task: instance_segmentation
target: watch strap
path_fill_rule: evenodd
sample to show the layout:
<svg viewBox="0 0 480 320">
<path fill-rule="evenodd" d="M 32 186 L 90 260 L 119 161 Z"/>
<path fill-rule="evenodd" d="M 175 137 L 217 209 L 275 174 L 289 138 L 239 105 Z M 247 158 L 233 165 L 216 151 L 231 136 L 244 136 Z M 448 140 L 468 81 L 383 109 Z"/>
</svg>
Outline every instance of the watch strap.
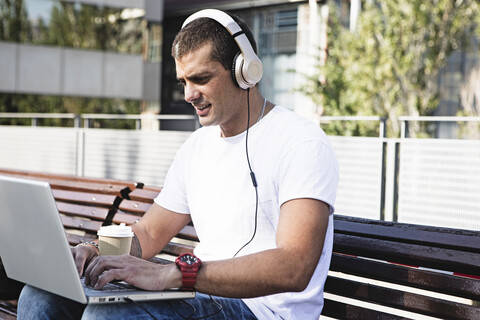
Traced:
<svg viewBox="0 0 480 320">
<path fill-rule="evenodd" d="M 182 270 L 182 289 L 187 290 L 194 290 L 195 285 L 196 281 L 197 273 L 198 270 L 192 271 Z"/>
</svg>

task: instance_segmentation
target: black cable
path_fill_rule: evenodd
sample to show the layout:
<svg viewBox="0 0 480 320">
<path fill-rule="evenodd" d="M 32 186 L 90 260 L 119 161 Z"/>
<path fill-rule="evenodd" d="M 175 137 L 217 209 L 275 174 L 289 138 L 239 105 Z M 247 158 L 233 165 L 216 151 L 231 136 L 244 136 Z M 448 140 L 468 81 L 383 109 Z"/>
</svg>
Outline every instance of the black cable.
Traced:
<svg viewBox="0 0 480 320">
<path fill-rule="evenodd" d="M 197 311 L 195 307 L 184 300 L 181 300 L 181 302 L 189 306 L 192 310 L 192 312 L 187 316 L 186 317 L 179 313 L 174 306 L 171 305 L 171 303 L 167 301 L 167 302 L 174 312 L 183 319 L 188 320 L 199 320 L 207 318 L 215 315 L 221 312 L 223 309 L 222 305 L 216 301 L 215 301 L 211 295 L 209 295 L 210 299 L 213 303 L 217 305 L 218 309 L 214 312 L 210 314 L 204 316 L 198 317 L 192 317 Z"/>
<path fill-rule="evenodd" d="M 171 301 L 167 301 L 167 303 L 174 312 L 183 319 L 190 319 L 196 312 L 196 308 L 191 305 L 183 300 L 181 300 L 181 302 L 189 306 L 192 310 L 192 312 L 186 317 L 185 317 L 177 311 L 175 307 L 169 302 Z"/>
<path fill-rule="evenodd" d="M 249 168 L 250 174 L 252 181 L 252 183 L 255 189 L 256 200 L 255 209 L 255 216 L 254 231 L 250 240 L 243 245 L 235 254 L 233 257 L 234 259 L 242 249 L 243 250 L 246 246 L 252 242 L 255 236 L 257 231 L 258 203 L 258 194 L 257 183 L 254 172 L 253 172 L 250 161 L 249 157 L 248 148 L 248 141 L 250 122 L 250 103 L 249 98 L 250 88 L 248 88 L 247 91 L 247 125 L 245 145 L 247 162 Z"/>
</svg>

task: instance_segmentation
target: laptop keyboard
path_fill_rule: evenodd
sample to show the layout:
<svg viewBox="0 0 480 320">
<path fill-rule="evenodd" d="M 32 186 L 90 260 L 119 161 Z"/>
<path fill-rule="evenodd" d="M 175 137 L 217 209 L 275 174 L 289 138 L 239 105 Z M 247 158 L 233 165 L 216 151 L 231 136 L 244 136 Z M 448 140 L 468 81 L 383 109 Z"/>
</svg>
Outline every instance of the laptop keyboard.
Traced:
<svg viewBox="0 0 480 320">
<path fill-rule="evenodd" d="M 121 292 L 122 291 L 134 291 L 139 289 L 134 286 L 126 283 L 126 282 L 121 281 L 123 282 L 111 282 L 106 284 L 102 289 L 98 290 L 99 291 Z M 84 287 L 89 289 L 90 290 L 94 290 L 92 287 L 85 285 L 84 281 L 85 277 L 82 277 L 81 280 Z"/>
</svg>

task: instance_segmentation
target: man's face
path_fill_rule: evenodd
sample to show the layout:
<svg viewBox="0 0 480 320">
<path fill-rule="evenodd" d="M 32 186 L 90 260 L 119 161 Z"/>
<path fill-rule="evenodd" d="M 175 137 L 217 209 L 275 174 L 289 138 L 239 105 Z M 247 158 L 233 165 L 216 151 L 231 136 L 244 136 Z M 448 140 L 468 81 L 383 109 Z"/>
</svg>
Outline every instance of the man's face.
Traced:
<svg viewBox="0 0 480 320">
<path fill-rule="evenodd" d="M 194 106 L 200 122 L 204 126 L 219 125 L 224 136 L 230 136 L 235 135 L 243 131 L 246 127 L 246 122 L 243 109 L 246 109 L 245 104 L 246 99 L 245 92 L 234 84 L 231 75 L 231 71 L 224 68 L 220 62 L 212 61 L 210 57 L 211 48 L 211 44 L 206 44 L 199 49 L 176 60 L 176 68 L 177 78 L 184 87 L 185 100 Z"/>
</svg>

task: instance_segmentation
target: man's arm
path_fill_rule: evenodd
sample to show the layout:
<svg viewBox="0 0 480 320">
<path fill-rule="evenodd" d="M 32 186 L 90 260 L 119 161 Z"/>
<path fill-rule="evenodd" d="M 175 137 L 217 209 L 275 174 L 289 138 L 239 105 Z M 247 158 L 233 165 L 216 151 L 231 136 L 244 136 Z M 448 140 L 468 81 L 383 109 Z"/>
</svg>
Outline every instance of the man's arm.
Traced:
<svg viewBox="0 0 480 320">
<path fill-rule="evenodd" d="M 237 258 L 221 261 L 205 262 L 199 272 L 197 278 L 196 289 L 200 292 L 229 297 L 246 298 L 283 292 L 302 291 L 306 288 L 314 272 L 323 249 L 324 240 L 329 220 L 329 209 L 328 205 L 320 201 L 312 199 L 295 199 L 282 204 L 276 240 L 277 248 Z"/>
<path fill-rule="evenodd" d="M 181 214 L 165 209 L 154 202 L 137 224 L 132 225 L 132 229 L 135 235 L 132 242 L 132 245 L 130 254 L 134 256 L 146 259 L 150 259 L 161 251 L 168 242 L 187 224 L 191 221 L 189 214 Z"/>
<path fill-rule="evenodd" d="M 166 265 L 157 264 L 144 260 L 152 257 L 161 251 L 164 247 L 185 225 L 191 221 L 190 215 L 173 212 L 153 203 L 138 223 L 132 225 L 132 229 L 135 235 L 130 255 L 116 256 L 99 256 L 90 263 L 85 272 L 85 284 L 92 286 L 96 289 L 100 289 L 107 283 L 113 280 L 123 280 L 140 288 L 151 290 L 159 290 L 181 286 L 181 274 L 174 264 Z"/>
<path fill-rule="evenodd" d="M 221 296 L 243 298 L 262 296 L 282 292 L 301 291 L 306 288 L 315 270 L 322 251 L 329 218 L 329 206 L 320 201 L 311 199 L 295 199 L 282 204 L 277 232 L 277 248 L 226 260 L 205 262 L 198 273 L 195 287 L 197 291 Z M 99 289 L 112 280 L 124 280 L 138 287 L 151 290 L 181 287 L 181 273 L 174 264 L 166 265 L 159 265 L 127 255 L 128 256 L 103 256 L 94 260 L 86 270 L 86 283 Z M 143 257 L 147 258 L 155 254 L 189 221 L 189 217 L 172 212 L 155 205 L 135 227 L 143 252 Z"/>
</svg>

